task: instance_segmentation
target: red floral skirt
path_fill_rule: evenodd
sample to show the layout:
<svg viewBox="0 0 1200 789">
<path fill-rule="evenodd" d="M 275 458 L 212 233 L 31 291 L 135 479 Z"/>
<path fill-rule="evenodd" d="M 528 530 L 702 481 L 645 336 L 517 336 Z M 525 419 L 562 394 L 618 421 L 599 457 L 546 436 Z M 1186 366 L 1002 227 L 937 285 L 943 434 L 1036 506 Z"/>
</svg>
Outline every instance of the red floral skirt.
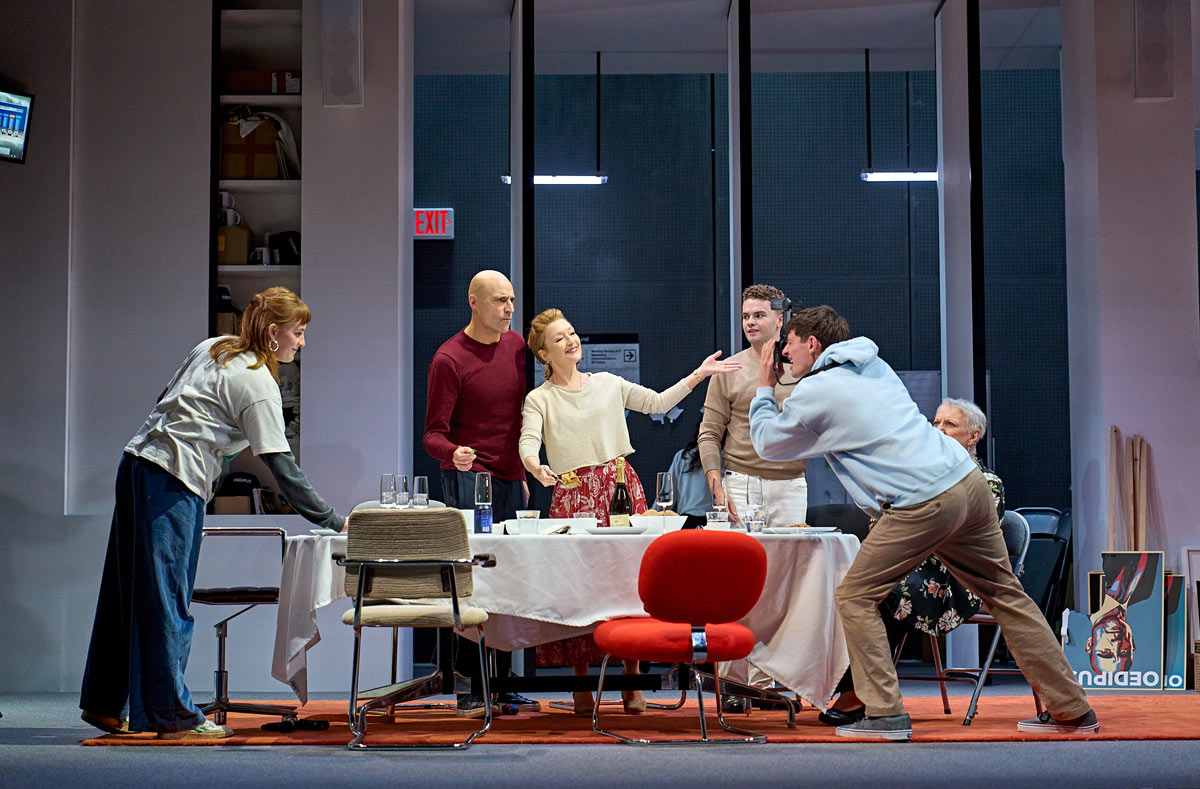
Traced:
<svg viewBox="0 0 1200 789">
<path fill-rule="evenodd" d="M 616 463 L 614 458 L 605 464 L 576 469 L 581 485 L 569 490 L 557 485 L 553 493 L 549 517 L 554 518 L 574 517 L 580 512 L 592 512 L 600 525 L 607 526 L 609 506 L 616 484 Z M 593 637 L 589 634 L 537 646 L 536 660 L 537 666 L 574 666 L 600 662 L 604 654 L 595 644 Z M 626 484 L 635 514 L 646 511 L 646 498 L 640 480 L 630 464 L 626 460 Z"/>
<path fill-rule="evenodd" d="M 553 492 L 549 518 L 573 518 L 580 512 L 591 512 L 598 520 L 600 526 L 609 526 L 608 513 L 611 499 L 616 487 L 616 458 L 604 464 L 576 469 L 581 485 L 572 489 L 565 489 L 561 484 L 556 486 Z M 643 487 L 633 467 L 626 460 L 626 484 L 635 515 L 647 509 Z"/>
</svg>

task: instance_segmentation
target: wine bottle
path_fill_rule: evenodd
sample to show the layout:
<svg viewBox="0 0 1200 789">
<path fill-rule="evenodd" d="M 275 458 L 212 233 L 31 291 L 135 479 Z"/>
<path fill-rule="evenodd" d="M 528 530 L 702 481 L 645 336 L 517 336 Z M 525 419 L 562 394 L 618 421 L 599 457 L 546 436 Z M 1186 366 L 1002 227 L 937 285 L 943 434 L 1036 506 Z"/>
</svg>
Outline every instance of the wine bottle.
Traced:
<svg viewBox="0 0 1200 789">
<path fill-rule="evenodd" d="M 616 486 L 609 507 L 609 525 L 616 527 L 620 526 L 627 527 L 631 525 L 629 516 L 633 514 L 632 501 L 628 493 L 625 474 L 625 460 L 619 457 L 616 461 Z"/>
</svg>

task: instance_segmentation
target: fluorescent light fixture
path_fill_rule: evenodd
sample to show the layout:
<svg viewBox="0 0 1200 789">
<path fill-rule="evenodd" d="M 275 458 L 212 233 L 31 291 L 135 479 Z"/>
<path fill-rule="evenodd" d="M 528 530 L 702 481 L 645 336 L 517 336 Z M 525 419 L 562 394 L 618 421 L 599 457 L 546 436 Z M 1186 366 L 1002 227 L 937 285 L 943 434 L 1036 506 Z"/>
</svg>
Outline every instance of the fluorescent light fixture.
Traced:
<svg viewBox="0 0 1200 789">
<path fill-rule="evenodd" d="M 938 181 L 938 175 L 936 171 L 931 172 L 903 171 L 877 171 L 869 169 L 861 171 L 860 177 L 863 181 L 872 182 L 901 182 L 924 181 Z"/>
<path fill-rule="evenodd" d="M 607 182 L 607 176 L 603 174 L 587 175 L 538 175 L 534 174 L 534 185 L 599 185 Z M 507 173 L 501 176 L 502 183 L 511 184 L 511 178 Z"/>
</svg>

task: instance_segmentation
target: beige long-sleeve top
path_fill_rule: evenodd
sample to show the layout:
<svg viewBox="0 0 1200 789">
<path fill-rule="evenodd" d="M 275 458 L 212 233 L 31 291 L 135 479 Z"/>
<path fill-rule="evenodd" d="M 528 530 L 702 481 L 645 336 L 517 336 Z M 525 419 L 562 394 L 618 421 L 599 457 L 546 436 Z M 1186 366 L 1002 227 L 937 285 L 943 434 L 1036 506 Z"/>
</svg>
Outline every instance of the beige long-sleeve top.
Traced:
<svg viewBox="0 0 1200 789">
<path fill-rule="evenodd" d="M 638 385 L 610 373 L 600 372 L 586 375 L 581 390 L 573 391 L 547 381 L 527 395 L 524 403 L 522 428 L 519 440 L 520 458 L 537 457 L 543 442 L 546 448 L 547 464 L 557 474 L 587 466 L 597 465 L 633 453 L 625 417 L 625 409 L 650 414 L 667 412 L 691 391 L 685 378 L 661 393 Z"/>
<path fill-rule="evenodd" d="M 709 383 L 698 439 L 698 445 L 703 469 L 707 472 L 722 468 L 766 479 L 792 479 L 804 476 L 806 460 L 779 462 L 763 460 L 755 451 L 750 439 L 749 407 L 756 393 L 759 368 L 759 355 L 752 349 L 746 349 L 730 356 L 729 361 L 739 361 L 742 365 L 739 371 L 712 377 Z M 774 391 L 777 404 L 782 404 L 792 392 L 796 382 L 789 379 L 788 383 L 777 383 Z M 724 442 L 724 452 L 722 457 L 722 438 Z"/>
</svg>

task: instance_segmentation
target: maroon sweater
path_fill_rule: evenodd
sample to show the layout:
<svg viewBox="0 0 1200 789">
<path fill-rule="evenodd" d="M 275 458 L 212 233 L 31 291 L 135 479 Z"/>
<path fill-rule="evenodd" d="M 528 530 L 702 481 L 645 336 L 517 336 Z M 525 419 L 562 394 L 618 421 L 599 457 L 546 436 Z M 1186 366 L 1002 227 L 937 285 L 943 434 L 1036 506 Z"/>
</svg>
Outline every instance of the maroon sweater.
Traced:
<svg viewBox="0 0 1200 789">
<path fill-rule="evenodd" d="M 524 479 L 525 471 L 517 450 L 525 386 L 525 348 L 523 338 L 517 332 L 507 331 L 496 344 L 487 345 L 477 342 L 461 331 L 443 343 L 432 359 L 428 371 L 426 424 L 423 445 L 427 453 L 439 462 L 441 469 L 453 469 L 452 455 L 459 445 L 477 450 L 472 470 L 490 472 L 499 479 L 510 481 Z"/>
</svg>

